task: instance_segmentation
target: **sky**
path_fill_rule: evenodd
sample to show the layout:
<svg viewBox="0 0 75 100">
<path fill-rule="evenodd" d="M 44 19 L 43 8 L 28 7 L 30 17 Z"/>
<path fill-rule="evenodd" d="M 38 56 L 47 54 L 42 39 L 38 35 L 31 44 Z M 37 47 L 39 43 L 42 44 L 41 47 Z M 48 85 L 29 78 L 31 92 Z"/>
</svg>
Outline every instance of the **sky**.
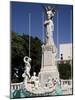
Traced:
<svg viewBox="0 0 75 100">
<path fill-rule="evenodd" d="M 43 37 L 46 37 L 42 34 L 45 34 L 45 30 L 43 25 L 45 18 L 44 8 L 42 7 L 50 6 L 55 8 L 56 10 L 56 11 L 55 15 L 53 19 L 54 25 L 54 30 L 53 35 L 54 41 L 57 46 L 61 43 L 71 43 L 72 41 L 72 33 L 73 35 L 72 30 L 72 6 L 70 5 L 61 5 L 49 4 L 33 3 L 17 2 L 11 2 L 11 7 L 10 5 L 11 9 L 11 31 L 15 32 L 21 35 L 24 33 L 24 34 L 28 34 L 29 36 L 29 14 L 30 16 L 30 35 L 34 36 L 32 37 L 37 37 L 43 41 Z"/>
</svg>

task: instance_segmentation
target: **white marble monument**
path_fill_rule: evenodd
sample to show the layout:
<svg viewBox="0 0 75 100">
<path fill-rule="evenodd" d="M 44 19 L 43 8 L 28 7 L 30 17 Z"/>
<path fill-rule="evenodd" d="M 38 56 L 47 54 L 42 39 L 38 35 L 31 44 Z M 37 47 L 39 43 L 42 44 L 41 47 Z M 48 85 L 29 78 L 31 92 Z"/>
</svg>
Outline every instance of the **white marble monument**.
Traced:
<svg viewBox="0 0 75 100">
<path fill-rule="evenodd" d="M 46 36 L 45 40 L 46 38 L 46 43 L 42 45 L 42 59 L 41 70 L 39 74 L 39 79 L 41 80 L 39 80 L 42 85 L 45 85 L 47 82 L 49 77 L 50 79 L 50 76 L 52 80 L 52 78 L 57 79 L 59 80 L 59 73 L 57 69 L 56 59 L 57 49 L 54 43 L 53 36 L 54 26 L 53 19 L 55 12 L 56 11 L 52 8 L 49 7 L 45 8 L 45 9 L 47 17 L 47 20 L 45 20 L 44 25 L 46 32 Z"/>
</svg>

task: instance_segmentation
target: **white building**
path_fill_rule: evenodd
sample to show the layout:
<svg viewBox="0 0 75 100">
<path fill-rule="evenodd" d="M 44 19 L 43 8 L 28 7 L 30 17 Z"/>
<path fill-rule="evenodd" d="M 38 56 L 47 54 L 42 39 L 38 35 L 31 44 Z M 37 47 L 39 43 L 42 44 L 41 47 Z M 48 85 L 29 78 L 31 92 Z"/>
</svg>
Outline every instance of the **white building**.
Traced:
<svg viewBox="0 0 75 100">
<path fill-rule="evenodd" d="M 60 44 L 59 49 L 59 60 L 68 61 L 72 61 L 72 43 L 62 43 L 64 44 Z"/>
</svg>

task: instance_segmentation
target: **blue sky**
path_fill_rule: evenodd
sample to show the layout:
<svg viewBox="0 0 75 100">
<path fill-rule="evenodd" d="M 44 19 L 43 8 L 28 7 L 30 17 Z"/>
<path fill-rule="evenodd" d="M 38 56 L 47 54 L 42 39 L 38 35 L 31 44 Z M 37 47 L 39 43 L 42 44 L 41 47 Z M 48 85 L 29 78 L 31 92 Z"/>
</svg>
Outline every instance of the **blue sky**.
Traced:
<svg viewBox="0 0 75 100">
<path fill-rule="evenodd" d="M 17 32 L 17 33 L 21 34 L 25 33 L 23 34 L 29 34 L 29 13 L 31 16 L 31 35 L 35 37 L 36 36 L 40 38 L 42 41 L 43 39 L 42 40 L 43 32 L 43 15 L 44 9 L 43 11 L 43 6 L 47 6 L 49 5 L 55 8 L 56 9 L 56 13 L 54 19 L 53 18 L 54 22 L 54 31 L 53 36 L 54 34 L 54 40 L 57 46 L 57 35 L 58 33 L 58 42 L 61 43 L 71 43 L 72 41 L 72 6 L 70 5 L 59 5 L 47 4 L 33 3 L 17 2 L 11 2 L 11 31 Z M 58 28 L 58 32 L 57 33 L 57 28 Z"/>
</svg>

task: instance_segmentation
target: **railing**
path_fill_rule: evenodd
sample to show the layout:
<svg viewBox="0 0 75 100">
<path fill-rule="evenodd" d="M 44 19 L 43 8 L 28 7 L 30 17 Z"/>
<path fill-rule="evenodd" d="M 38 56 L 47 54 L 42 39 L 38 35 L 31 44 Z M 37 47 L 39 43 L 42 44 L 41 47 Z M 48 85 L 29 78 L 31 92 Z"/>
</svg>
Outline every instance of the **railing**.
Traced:
<svg viewBox="0 0 75 100">
<path fill-rule="evenodd" d="M 23 89 L 24 85 L 24 83 L 22 82 L 20 83 L 11 83 L 11 88 L 10 86 L 11 90 L 12 91 Z"/>
<path fill-rule="evenodd" d="M 72 94 L 72 80 L 61 80 L 60 82 L 63 93 L 64 94 Z"/>
<path fill-rule="evenodd" d="M 60 80 L 60 84 L 63 92 L 65 93 L 63 94 L 68 94 L 72 93 L 72 80 Z M 12 92 L 16 90 L 23 89 L 24 89 L 24 82 L 20 82 L 22 83 L 11 83 L 11 90 Z"/>
<path fill-rule="evenodd" d="M 72 86 L 72 80 L 60 80 L 61 87 L 62 86 L 67 85 Z"/>
</svg>

